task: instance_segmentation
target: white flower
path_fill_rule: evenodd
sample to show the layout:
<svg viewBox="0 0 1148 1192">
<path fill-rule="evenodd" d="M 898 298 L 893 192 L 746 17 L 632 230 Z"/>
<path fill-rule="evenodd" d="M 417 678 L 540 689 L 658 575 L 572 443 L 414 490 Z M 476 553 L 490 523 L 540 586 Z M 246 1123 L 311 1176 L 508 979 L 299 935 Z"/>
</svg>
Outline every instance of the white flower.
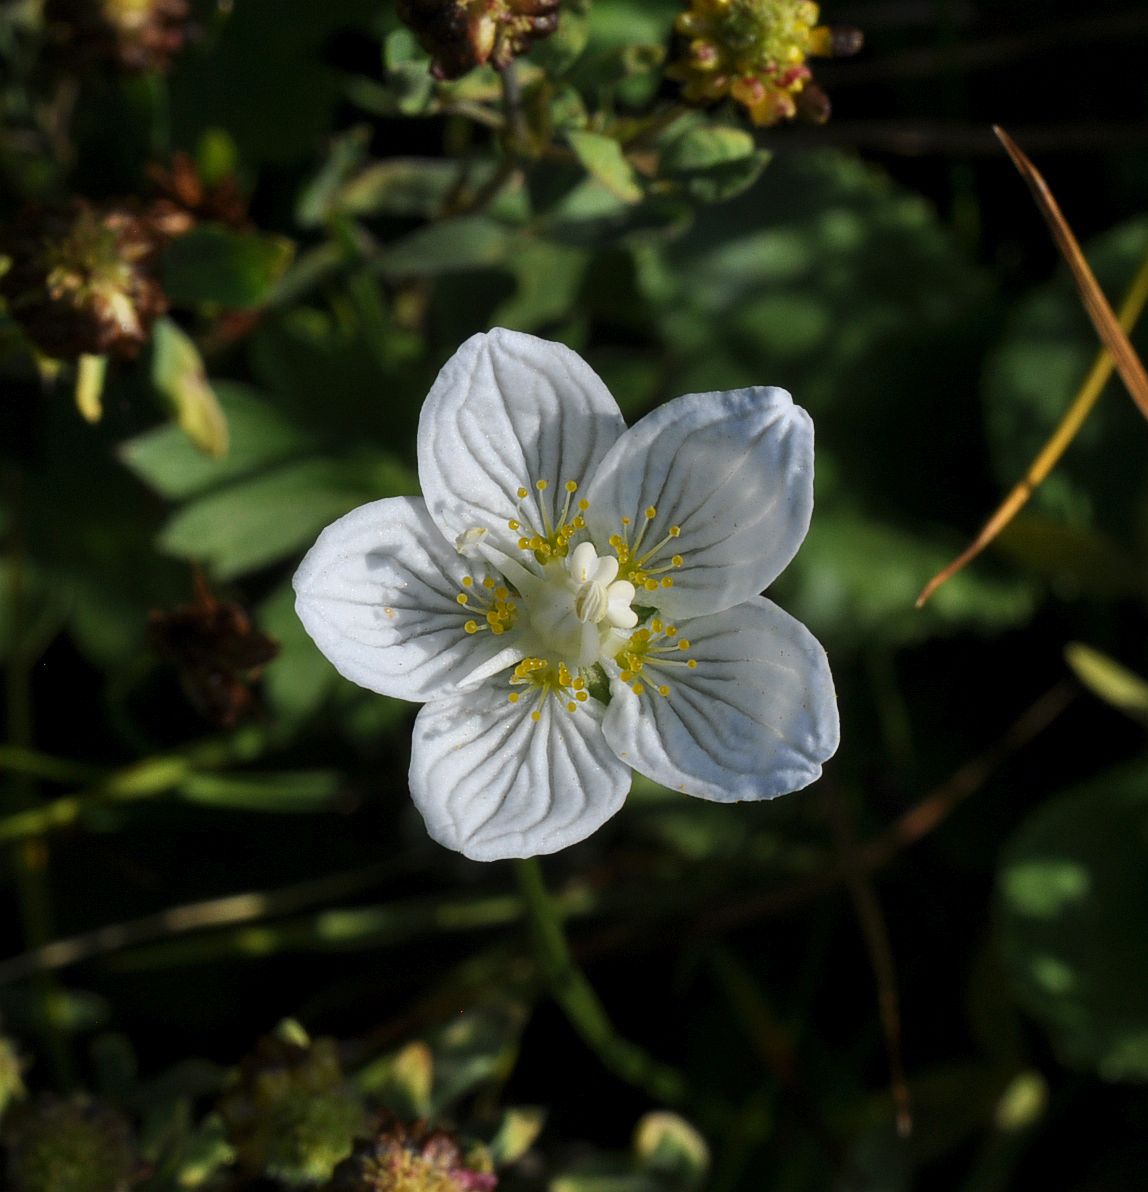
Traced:
<svg viewBox="0 0 1148 1192">
<path fill-rule="evenodd" d="M 298 615 L 318 646 L 345 677 L 375 692 L 426 703 L 415 721 L 409 788 L 433 838 L 481 861 L 552 852 L 585 838 L 620 809 L 630 785 L 631 767 L 669 787 L 718 802 L 768 798 L 809 785 L 837 748 L 839 727 L 833 684 L 824 651 L 804 626 L 759 594 L 790 561 L 807 531 L 812 505 L 812 424 L 780 388 L 683 395 L 628 428 L 606 386 L 578 355 L 561 345 L 498 328 L 468 340 L 442 369 L 422 409 L 417 456 L 424 498 L 387 498 L 358 508 L 324 530 L 295 575 Z"/>
</svg>

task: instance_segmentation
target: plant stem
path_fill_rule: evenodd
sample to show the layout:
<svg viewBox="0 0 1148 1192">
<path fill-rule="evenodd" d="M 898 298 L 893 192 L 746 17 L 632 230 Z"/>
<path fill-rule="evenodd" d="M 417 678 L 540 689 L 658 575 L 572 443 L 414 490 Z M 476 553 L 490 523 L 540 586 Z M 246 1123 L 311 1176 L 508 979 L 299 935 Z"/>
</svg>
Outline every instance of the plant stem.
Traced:
<svg viewBox="0 0 1148 1192">
<path fill-rule="evenodd" d="M 536 958 L 552 995 L 574 1028 L 607 1068 L 622 1079 L 644 1089 L 659 1102 L 676 1103 L 683 1101 L 687 1089 L 686 1080 L 681 1073 L 656 1061 L 643 1050 L 617 1033 L 590 981 L 576 965 L 570 951 L 556 904 L 546 889 L 540 865 L 536 857 L 515 861 L 516 874 L 535 948 Z"/>
</svg>

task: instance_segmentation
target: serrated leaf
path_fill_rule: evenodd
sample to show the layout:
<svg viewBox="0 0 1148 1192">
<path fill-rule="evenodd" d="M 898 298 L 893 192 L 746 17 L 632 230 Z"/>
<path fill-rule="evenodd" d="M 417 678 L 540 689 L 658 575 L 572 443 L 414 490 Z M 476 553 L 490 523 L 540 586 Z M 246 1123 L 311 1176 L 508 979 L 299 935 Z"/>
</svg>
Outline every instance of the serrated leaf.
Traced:
<svg viewBox="0 0 1148 1192">
<path fill-rule="evenodd" d="M 122 460 L 142 481 L 169 499 L 180 500 L 248 474 L 301 452 L 308 445 L 305 436 L 253 388 L 236 382 L 216 381 L 214 388 L 230 432 L 229 450 L 222 459 L 213 459 L 194 449 L 181 432 L 170 426 L 157 428 L 138 436 L 122 445 L 119 452 Z"/>
<path fill-rule="evenodd" d="M 642 200 L 643 192 L 634 169 L 626 159 L 619 143 L 612 138 L 596 132 L 571 129 L 565 135 L 579 160 L 589 173 L 595 178 L 614 196 L 625 203 L 633 204 Z"/>
<path fill-rule="evenodd" d="M 235 231 L 222 225 L 202 224 L 172 242 L 163 256 L 164 286 L 169 297 L 175 304 L 192 305 L 204 304 L 232 309 L 256 308 L 270 298 L 276 284 L 289 267 L 295 251 L 293 243 L 284 237 Z"/>
</svg>

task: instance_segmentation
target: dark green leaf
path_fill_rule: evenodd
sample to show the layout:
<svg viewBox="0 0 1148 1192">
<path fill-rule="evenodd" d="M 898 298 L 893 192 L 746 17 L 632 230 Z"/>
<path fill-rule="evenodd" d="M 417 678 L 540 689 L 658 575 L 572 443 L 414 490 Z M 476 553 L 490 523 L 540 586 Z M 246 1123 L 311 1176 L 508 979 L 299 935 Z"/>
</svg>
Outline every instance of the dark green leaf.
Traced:
<svg viewBox="0 0 1148 1192">
<path fill-rule="evenodd" d="M 189 305 L 205 304 L 238 309 L 259 306 L 268 300 L 276 284 L 286 271 L 295 252 L 292 242 L 283 237 L 238 232 L 219 225 L 203 224 L 172 242 L 164 255 L 163 267 L 165 288 L 173 303 Z"/>
</svg>

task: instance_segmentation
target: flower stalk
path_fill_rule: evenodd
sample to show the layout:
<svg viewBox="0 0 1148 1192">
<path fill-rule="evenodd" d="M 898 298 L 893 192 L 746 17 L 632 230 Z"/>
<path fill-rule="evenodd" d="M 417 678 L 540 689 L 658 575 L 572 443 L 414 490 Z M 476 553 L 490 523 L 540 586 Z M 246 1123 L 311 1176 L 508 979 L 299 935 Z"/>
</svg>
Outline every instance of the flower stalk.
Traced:
<svg viewBox="0 0 1148 1192">
<path fill-rule="evenodd" d="M 558 906 L 546 888 L 540 863 L 536 857 L 515 860 L 515 872 L 534 946 L 536 958 L 551 994 L 577 1032 L 608 1069 L 625 1081 L 643 1089 L 661 1103 L 678 1104 L 685 1098 L 687 1088 L 684 1076 L 676 1070 L 657 1061 L 641 1048 L 618 1033 L 588 978 L 576 965 L 566 939 Z"/>
</svg>

